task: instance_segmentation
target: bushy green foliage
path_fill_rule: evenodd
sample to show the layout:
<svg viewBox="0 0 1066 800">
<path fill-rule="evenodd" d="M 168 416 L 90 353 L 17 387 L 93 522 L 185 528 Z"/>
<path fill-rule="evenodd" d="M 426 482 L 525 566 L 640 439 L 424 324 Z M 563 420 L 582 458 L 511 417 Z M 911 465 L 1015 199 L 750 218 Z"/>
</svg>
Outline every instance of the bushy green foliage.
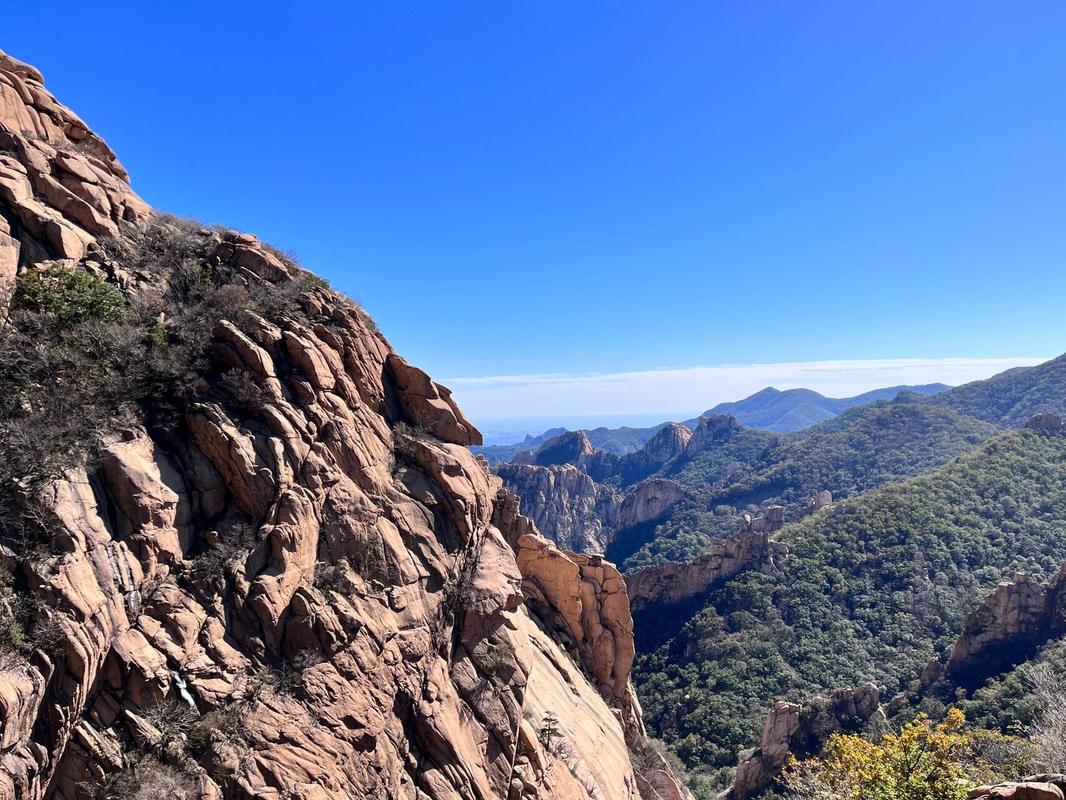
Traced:
<svg viewBox="0 0 1066 800">
<path fill-rule="evenodd" d="M 867 741 L 858 736 L 835 734 L 830 737 L 820 757 L 791 764 L 783 776 L 789 796 L 802 800 L 963 800 L 971 788 L 1012 775 L 1024 774 L 1028 766 L 1028 749 L 1023 741 L 1011 737 L 965 727 L 965 717 L 959 709 L 950 709 L 942 721 L 935 723 L 921 715 L 895 732 L 886 734 L 879 742 Z"/>
<path fill-rule="evenodd" d="M 998 437 L 928 475 L 866 493 L 833 510 L 785 527 L 780 535 L 793 549 L 776 574 L 744 573 L 713 590 L 702 607 L 670 640 L 639 658 L 635 676 L 649 726 L 691 766 L 724 766 L 734 763 L 738 750 L 756 741 L 769 706 L 778 698 L 802 699 L 821 691 L 874 679 L 890 697 L 912 680 L 930 658 L 946 649 L 958 634 L 963 617 L 999 579 L 1018 569 L 1048 575 L 1066 558 L 1066 439 L 1022 431 Z"/>
<path fill-rule="evenodd" d="M 748 465 L 765 462 L 776 448 L 780 447 L 781 436 L 770 432 L 747 429 L 735 424 L 735 429 L 698 450 L 691 455 L 686 454 L 664 468 L 659 475 L 675 480 L 689 488 L 699 488 L 718 485 L 721 481 L 728 481 Z"/>
<path fill-rule="evenodd" d="M 29 544 L 27 532 L 41 527 L 26 502 L 35 487 L 92 456 L 103 435 L 137 421 L 163 433 L 178 426 L 189 403 L 209 397 L 227 404 L 237 413 L 255 402 L 253 387 L 239 377 L 230 381 L 212 373 L 206 354 L 217 321 L 253 312 L 275 321 L 289 317 L 307 318 L 299 298 L 318 284 L 309 277 L 298 277 L 275 286 L 247 280 L 237 266 L 217 257 L 218 238 L 199 224 L 162 216 L 144 231 L 130 229 L 122 239 L 102 240 L 95 255 L 145 279 L 129 304 L 120 288 L 83 269 L 65 268 L 31 271 L 20 277 L 9 322 L 0 329 L 0 539 L 24 553 Z"/>
<path fill-rule="evenodd" d="M 967 415 L 1012 427 L 1019 427 L 1039 412 L 1066 414 L 1066 354 L 1034 367 L 1012 369 L 988 379 L 960 386 L 933 398 L 931 402 L 949 407 Z"/>
<path fill-rule="evenodd" d="M 1002 674 L 990 679 L 969 697 L 963 696 L 956 700 L 957 704 L 976 725 L 1005 732 L 1028 731 L 1041 714 L 1041 699 L 1035 695 L 1032 674 L 1034 669 L 1046 670 L 1058 677 L 1060 683 L 1066 688 L 1066 640 L 1056 640 L 1044 645 L 1033 657 Z"/>
<path fill-rule="evenodd" d="M 121 291 L 95 274 L 81 270 L 60 267 L 41 270 L 30 270 L 18 277 L 13 302 L 13 308 L 54 315 L 60 326 L 67 326 L 90 319 L 105 322 L 118 322 L 128 314 L 128 307 Z"/>
<path fill-rule="evenodd" d="M 694 489 L 690 498 L 677 505 L 659 526 L 648 543 L 623 564 L 627 572 L 667 560 L 688 561 L 704 550 L 713 539 L 737 533 L 737 520 L 715 515 L 713 509 L 723 503 L 740 509 L 767 501 L 800 505 L 817 492 L 826 488 L 839 500 L 895 480 L 920 474 L 968 451 L 997 432 L 997 426 L 964 416 L 948 408 L 904 399 L 856 408 L 813 428 L 773 441 L 753 459 L 739 465 L 726 479 L 698 487 L 699 469 L 677 473 Z"/>
</svg>

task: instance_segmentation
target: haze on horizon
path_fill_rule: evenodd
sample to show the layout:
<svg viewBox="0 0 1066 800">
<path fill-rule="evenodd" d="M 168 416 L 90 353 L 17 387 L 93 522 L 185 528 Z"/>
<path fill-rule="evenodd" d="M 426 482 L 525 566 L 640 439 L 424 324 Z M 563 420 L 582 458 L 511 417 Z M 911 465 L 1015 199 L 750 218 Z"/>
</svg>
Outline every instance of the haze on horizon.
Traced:
<svg viewBox="0 0 1066 800">
<path fill-rule="evenodd" d="M 178 9 L 138 5 L 136 13 L 108 14 L 72 1 L 52 4 L 64 25 L 22 27 L 4 43 L 9 52 L 42 68 L 51 89 L 83 114 L 122 157 L 137 190 L 156 207 L 258 233 L 363 302 L 400 353 L 452 386 L 472 418 L 623 418 L 694 413 L 768 386 L 805 386 L 835 397 L 896 383 L 960 383 L 1066 350 L 1061 298 L 1066 294 L 1066 163 L 1062 49 L 1066 5 L 985 2 L 744 5 L 694 2 L 566 6 L 475 4 L 457 8 L 347 4 L 209 4 L 196 0 Z M 115 58 L 85 58 L 85 41 L 122 41 L 121 81 L 114 81 Z"/>
<path fill-rule="evenodd" d="M 723 365 L 613 373 L 490 376 L 477 378 L 454 378 L 444 381 L 467 414 L 490 434 L 505 434 L 517 440 L 526 433 L 539 433 L 551 427 L 583 428 L 651 425 L 668 420 L 679 421 L 697 416 L 719 403 L 740 400 L 769 386 L 780 390 L 807 388 L 836 399 L 890 386 L 942 383 L 954 386 L 989 377 L 1008 369 L 1042 363 L 1048 356 L 974 359 L 895 359 Z"/>
</svg>

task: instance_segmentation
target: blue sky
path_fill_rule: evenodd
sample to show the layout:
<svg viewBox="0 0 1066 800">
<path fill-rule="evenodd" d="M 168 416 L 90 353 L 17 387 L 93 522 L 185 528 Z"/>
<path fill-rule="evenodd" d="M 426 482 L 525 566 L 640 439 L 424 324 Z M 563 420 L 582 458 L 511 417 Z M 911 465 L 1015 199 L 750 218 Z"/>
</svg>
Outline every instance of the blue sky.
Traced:
<svg viewBox="0 0 1066 800">
<path fill-rule="evenodd" d="M 829 394 L 865 387 L 851 363 L 871 382 L 912 373 L 869 371 L 904 359 L 948 382 L 989 374 L 1006 364 L 1065 351 L 1066 241 L 1066 5 L 1058 2 L 813 2 L 799 3 L 125 3 L 48 3 L 56 23 L 8 28 L 0 48 L 41 68 L 51 89 L 113 144 L 143 197 L 159 208 L 255 232 L 287 250 L 367 306 L 397 349 L 455 388 L 476 418 L 697 411 L 737 395 L 747 383 L 702 376 L 665 396 L 656 380 L 612 380 L 615 392 L 587 392 L 587 378 L 749 365 L 777 365 L 744 380 L 787 387 L 810 373 L 780 365 L 833 362 L 841 376 L 820 386 Z M 546 393 L 543 375 L 568 376 Z"/>
</svg>

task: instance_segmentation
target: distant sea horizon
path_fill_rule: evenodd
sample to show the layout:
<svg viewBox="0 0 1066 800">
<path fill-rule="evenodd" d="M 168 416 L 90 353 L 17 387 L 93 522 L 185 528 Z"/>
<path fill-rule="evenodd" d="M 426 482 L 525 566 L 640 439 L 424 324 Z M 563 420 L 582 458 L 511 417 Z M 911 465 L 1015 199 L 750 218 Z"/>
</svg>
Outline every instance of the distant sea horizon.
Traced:
<svg viewBox="0 0 1066 800">
<path fill-rule="evenodd" d="M 485 446 L 514 444 L 523 441 L 527 435 L 536 436 L 552 428 L 580 429 L 632 427 L 644 428 L 671 421 L 679 422 L 697 417 L 706 409 L 696 410 L 642 414 L 619 414 L 550 416 L 546 417 L 506 417 L 488 418 L 482 417 L 471 419 L 483 434 Z"/>
</svg>

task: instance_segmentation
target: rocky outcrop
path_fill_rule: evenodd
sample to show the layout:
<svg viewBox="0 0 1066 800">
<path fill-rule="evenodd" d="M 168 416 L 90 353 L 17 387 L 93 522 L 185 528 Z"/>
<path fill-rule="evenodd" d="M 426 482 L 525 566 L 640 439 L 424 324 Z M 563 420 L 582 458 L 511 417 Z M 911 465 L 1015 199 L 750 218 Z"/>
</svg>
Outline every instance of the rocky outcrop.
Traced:
<svg viewBox="0 0 1066 800">
<path fill-rule="evenodd" d="M 772 533 L 781 529 L 785 523 L 785 506 L 773 504 L 767 506 L 763 511 L 754 515 L 746 512 L 740 516 L 746 533 Z"/>
<path fill-rule="evenodd" d="M 635 655 L 633 624 L 625 582 L 614 565 L 599 557 L 562 551 L 541 536 L 525 535 L 518 540 L 517 562 L 523 577 L 523 590 L 532 609 L 559 634 L 560 640 L 572 645 L 580 655 L 581 661 L 603 695 L 629 719 L 639 718 L 629 677 Z"/>
<path fill-rule="evenodd" d="M 703 594 L 716 584 L 743 571 L 751 570 L 770 571 L 776 569 L 779 561 L 787 555 L 788 547 L 783 543 L 771 541 L 766 532 L 749 532 L 737 537 L 713 542 L 708 552 L 688 563 L 668 563 L 645 568 L 627 575 L 627 582 L 632 610 L 637 611 L 652 605 L 677 603 Z"/>
<path fill-rule="evenodd" d="M 678 423 L 667 423 L 637 451 L 621 455 L 595 449 L 585 431 L 568 431 L 550 439 L 535 449 L 521 453 L 514 458 L 512 463 L 534 465 L 545 467 L 568 465 L 575 466 L 599 483 L 607 483 L 618 488 L 626 488 L 647 478 L 684 453 L 693 433 L 688 428 Z"/>
<path fill-rule="evenodd" d="M 1064 796 L 1062 788 L 1054 783 L 1027 779 L 1021 782 L 1006 782 L 994 785 L 986 785 L 977 787 L 968 793 L 967 797 L 972 800 L 1062 800 Z"/>
<path fill-rule="evenodd" d="M 660 518 L 674 505 L 685 496 L 686 492 L 682 486 L 674 481 L 666 479 L 650 479 L 637 485 L 619 502 L 610 509 L 608 515 L 608 523 L 613 530 L 618 531 L 635 527 Z"/>
<path fill-rule="evenodd" d="M 541 445 L 535 450 L 522 453 L 514 459 L 514 463 L 535 465 L 543 467 L 566 465 L 582 466 L 586 460 L 597 452 L 583 430 L 565 432 L 549 440 Z"/>
<path fill-rule="evenodd" d="M 648 740 L 642 721 L 642 713 L 629 677 L 635 656 L 634 629 L 626 583 L 614 565 L 598 556 L 562 551 L 543 537 L 528 533 L 517 538 L 518 564 L 523 577 L 522 587 L 529 606 L 557 640 L 566 643 L 575 653 L 601 694 L 619 715 L 634 762 L 641 766 L 636 772 L 637 785 L 643 800 L 688 800 L 689 795 L 673 775 L 667 762 Z"/>
<path fill-rule="evenodd" d="M 700 417 L 696 428 L 686 446 L 687 454 L 693 455 L 726 441 L 743 432 L 744 428 L 732 415 L 707 414 Z"/>
<path fill-rule="evenodd" d="M 120 223 L 141 223 L 148 217 L 149 209 L 130 189 L 127 175 L 111 149 L 73 113 L 58 102 L 45 88 L 39 71 L 0 52 L 0 293 L 12 278 L 12 264 L 27 264 L 53 259 L 79 259 L 97 237 L 117 235 Z"/>
<path fill-rule="evenodd" d="M 623 487 L 627 487 L 639 482 L 658 472 L 685 453 L 687 446 L 693 435 L 691 430 L 685 426 L 677 423 L 669 423 L 662 426 L 658 432 L 639 449 L 630 454 L 603 459 L 603 463 L 590 463 L 587 469 L 597 480 L 609 480 Z"/>
<path fill-rule="evenodd" d="M 624 456 L 595 450 L 584 431 L 567 432 L 551 439 L 535 450 L 520 454 L 512 463 L 497 465 L 496 470 L 508 488 L 521 498 L 523 511 L 534 519 L 540 531 L 564 548 L 602 553 L 617 533 L 659 518 L 686 494 L 684 489 L 672 480 L 657 478 L 645 479 L 683 453 L 692 434 L 684 425 L 667 424 L 639 450 Z"/>
<path fill-rule="evenodd" d="M 923 670 L 922 685 L 928 687 L 945 678 L 951 685 L 972 689 L 1028 657 L 1035 649 L 1049 640 L 1066 633 L 1066 564 L 1047 585 L 1043 584 L 1027 573 L 1017 573 L 1010 581 L 1002 581 L 965 620 L 962 633 L 953 646 L 946 660 L 933 661 Z"/>
<path fill-rule="evenodd" d="M 546 467 L 513 463 L 496 466 L 496 472 L 508 489 L 520 498 L 522 511 L 533 519 L 539 531 L 563 548 L 602 554 L 617 533 L 660 518 L 685 495 L 685 489 L 672 480 L 652 479 L 642 482 L 625 494 L 608 485 L 599 484 L 580 468 L 569 464 Z"/>
<path fill-rule="evenodd" d="M 814 513 L 831 505 L 833 501 L 833 497 L 832 492 L 825 490 L 821 490 L 811 497 L 808 501 L 806 509 L 807 514 Z"/>
<path fill-rule="evenodd" d="M 1051 413 L 1041 413 L 1034 416 L 1027 421 L 1023 427 L 1024 429 L 1035 431 L 1043 435 L 1052 436 L 1066 434 L 1066 421 L 1061 416 Z"/>
<path fill-rule="evenodd" d="M 533 518 L 538 530 L 565 549 L 603 553 L 613 534 L 610 522 L 613 510 L 621 500 L 615 489 L 598 484 L 584 472 L 572 465 L 545 467 L 523 464 L 504 464 L 497 467 L 496 471 L 508 489 L 520 498 L 522 512 Z"/>
<path fill-rule="evenodd" d="M 433 434 L 448 441 L 469 445 L 479 445 L 483 444 L 481 434 L 463 415 L 451 398 L 450 390 L 434 382 L 421 370 L 408 364 L 404 359 L 395 354 L 390 354 L 386 363 L 394 378 L 398 391 L 397 396 L 403 411 L 419 427 L 424 427 Z"/>
<path fill-rule="evenodd" d="M 661 466 L 673 460 L 684 452 L 693 435 L 692 431 L 684 425 L 677 423 L 666 423 L 638 452 L 651 463 Z"/>
<path fill-rule="evenodd" d="M 398 357 L 362 311 L 327 289 L 295 281 L 303 274 L 248 234 L 206 232 L 214 261 L 257 290 L 291 293 L 299 309 L 268 320 L 248 309 L 220 320 L 210 335 L 205 376 L 234 375 L 256 400 L 243 403 L 210 386 L 167 428 L 125 424 L 106 437 L 99 464 L 68 470 L 31 499 L 43 539 L 34 552 L 0 551 L 0 561 L 17 586 L 0 588 L 0 605 L 31 607 L 48 636 L 0 660 L 0 798 L 80 800 L 110 781 L 127 781 L 148 797 L 343 800 L 347 798 L 522 800 L 660 799 L 661 767 L 639 777 L 629 753 L 645 740 L 629 677 L 634 652 L 627 594 L 616 569 L 596 558 L 563 553 L 541 538 L 496 477 L 466 447 L 481 438 L 441 386 Z M 60 257 L 80 269 L 93 269 L 92 238 L 118 232 L 118 219 L 137 226 L 150 214 L 125 185 L 125 174 L 104 144 L 46 93 L 36 71 L 3 56 L 0 62 L 0 214 L 22 268 Z M 99 269 L 129 295 L 151 277 Z M 91 214 L 44 178 L 91 206 Z"/>
<path fill-rule="evenodd" d="M 775 704 L 766 720 L 759 748 L 740 759 L 733 785 L 720 796 L 721 800 L 744 800 L 770 787 L 792 757 L 801 760 L 818 754 L 832 733 L 860 731 L 881 710 L 878 688 L 870 682 L 857 687 L 837 690 L 827 698 L 817 697 L 801 705 L 780 701 Z"/>
</svg>

